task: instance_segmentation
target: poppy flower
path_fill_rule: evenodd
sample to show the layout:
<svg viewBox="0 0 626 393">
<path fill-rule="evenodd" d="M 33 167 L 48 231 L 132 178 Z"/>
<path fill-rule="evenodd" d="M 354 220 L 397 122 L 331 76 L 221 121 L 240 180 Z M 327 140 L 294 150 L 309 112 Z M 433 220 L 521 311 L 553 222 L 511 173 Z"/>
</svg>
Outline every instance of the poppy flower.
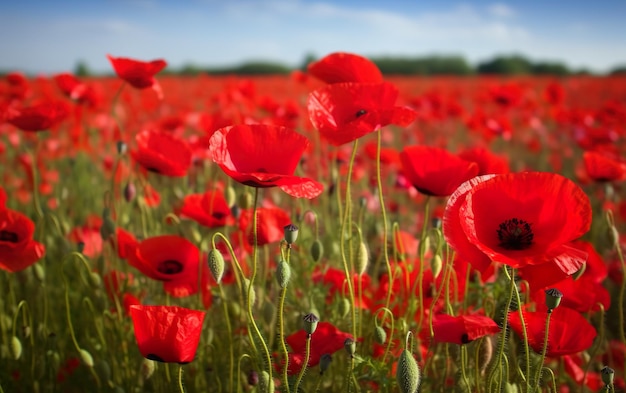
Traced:
<svg viewBox="0 0 626 393">
<path fill-rule="evenodd" d="M 475 147 L 476 148 L 467 149 L 462 151 L 457 155 L 461 158 L 465 160 L 478 163 L 479 168 L 478 175 L 510 173 L 509 163 L 506 157 L 497 155 L 485 148 Z"/>
<path fill-rule="evenodd" d="M 466 344 L 484 336 L 498 333 L 501 329 L 491 318 L 480 315 L 470 315 L 452 316 L 445 314 L 438 314 L 433 316 L 433 322 L 434 340 L 438 342 L 447 343 L 452 343 L 460 345 Z"/>
<path fill-rule="evenodd" d="M 131 305 L 130 314 L 133 321 L 135 337 L 140 351 L 145 358 L 161 362 L 186 364 L 194 359 L 200 339 L 205 312 L 174 306 L 159 306 Z"/>
<path fill-rule="evenodd" d="M 309 145 L 308 140 L 303 136 L 290 129 L 278 126 L 256 124 L 252 125 L 238 125 L 225 127 L 218 130 L 213 134 L 209 142 L 209 151 L 212 158 L 222 169 L 229 176 L 238 182 L 253 187 L 261 188 L 270 187 L 278 187 L 291 196 L 311 199 L 317 197 L 323 190 L 323 186 L 314 180 L 293 175 L 302 155 Z"/>
<path fill-rule="evenodd" d="M 581 314 L 574 310 L 564 307 L 553 308 L 550 321 L 548 336 L 548 345 L 546 355 L 550 357 L 555 357 L 573 354 L 586 350 L 591 346 L 596 335 L 596 329 Z M 545 324 L 548 314 L 545 305 L 543 311 L 522 311 L 523 317 L 526 327 L 529 345 L 537 354 L 542 352 L 545 333 Z M 509 322 L 512 328 L 519 337 L 523 337 L 523 330 L 518 311 L 509 312 Z"/>
<path fill-rule="evenodd" d="M 626 180 L 626 162 L 620 161 L 600 152 L 587 151 L 583 153 L 583 160 L 585 169 L 588 176 L 592 179 L 599 182 L 614 182 Z"/>
<path fill-rule="evenodd" d="M 210 228 L 224 226 L 231 214 L 230 209 L 222 192 L 220 191 L 208 191 L 202 194 L 193 194 L 185 196 L 183 204 L 180 208 L 176 209 L 176 213 L 184 217 L 187 217 L 199 223 L 199 224 Z"/>
<path fill-rule="evenodd" d="M 96 97 L 93 88 L 82 82 L 75 76 L 69 73 L 62 73 L 54 76 L 53 78 L 60 90 L 69 98 L 79 103 L 85 103 L 92 106 L 96 104 Z"/>
<path fill-rule="evenodd" d="M 422 145 L 417 145 L 404 148 L 400 154 L 400 158 L 404 174 L 412 185 L 420 192 L 426 195 L 442 197 L 449 196 L 464 182 L 476 176 L 479 170 L 478 164 L 464 160 L 442 148 L 424 146 Z"/>
<path fill-rule="evenodd" d="M 154 172 L 167 176 L 174 177 L 181 177 L 186 175 L 192 163 L 192 154 L 191 150 L 186 142 L 175 137 L 171 134 L 165 132 L 150 130 L 145 130 L 136 135 L 137 149 L 131 151 L 131 155 L 135 161 L 145 169 Z"/>
<path fill-rule="evenodd" d="M 480 176 L 463 183 L 449 198 L 444 214 L 443 227 L 444 236 L 452 248 L 464 259 L 469 261 L 480 271 L 485 270 L 492 261 L 505 264 L 514 268 L 535 269 L 535 275 L 552 282 L 557 282 L 578 271 L 587 258 L 587 253 L 567 244 L 588 232 L 591 222 L 591 207 L 588 197 L 576 184 L 561 175 L 538 172 L 526 172 Z"/>
<path fill-rule="evenodd" d="M 328 55 L 317 61 L 310 63 L 307 67 L 308 73 L 328 84 L 332 83 L 349 82 L 377 83 L 383 81 L 383 77 L 381 72 L 374 62 L 362 56 L 350 53 L 340 52 L 336 52 Z"/>
<path fill-rule="evenodd" d="M 142 241 L 136 246 L 135 251 L 128 256 L 128 261 L 130 265 L 136 268 L 148 277 L 164 282 L 164 290 L 175 297 L 188 296 L 198 292 L 198 267 L 200 256 L 199 250 L 193 243 L 186 239 L 175 235 L 162 235 L 149 238 Z M 205 276 L 209 272 L 203 267 L 203 282 L 207 282 Z"/>
<path fill-rule="evenodd" d="M 149 61 L 142 61 L 129 58 L 119 57 L 114 57 L 108 54 L 107 57 L 113 67 L 116 74 L 122 79 L 137 89 L 141 89 L 158 86 L 154 76 L 167 66 L 167 61 L 160 59 Z M 157 92 L 161 89 L 157 87 Z"/>
<path fill-rule="evenodd" d="M 327 85 L 312 92 L 308 97 L 307 106 L 311 123 L 327 141 L 336 146 L 344 144 L 355 140 L 382 127 L 392 124 L 404 127 L 408 126 L 416 117 L 416 112 L 409 108 L 397 106 L 398 90 L 393 84 L 387 82 L 373 83 L 359 83 L 347 82 Z"/>
<path fill-rule="evenodd" d="M 261 246 L 281 241 L 284 237 L 284 227 L 292 222 L 289 215 L 285 210 L 277 207 L 261 207 L 256 209 L 257 217 L 257 245 Z M 244 232 L 249 245 L 253 245 L 254 241 L 253 226 L 253 209 L 246 209 L 241 212 L 239 219 L 239 229 Z"/>
<path fill-rule="evenodd" d="M 23 131 L 34 132 L 48 130 L 54 127 L 67 117 L 69 110 L 66 103 L 53 101 L 48 101 L 30 106 L 17 109 L 11 108 L 6 115 L 6 121 Z"/>
<path fill-rule="evenodd" d="M 25 269 L 36 262 L 44 256 L 45 252 L 45 246 L 33 239 L 35 225 L 29 218 L 18 212 L 5 208 L 0 208 L 0 269 L 10 272 L 17 272 Z"/>
<path fill-rule="evenodd" d="M 311 336 L 310 354 L 308 363 L 308 367 L 313 367 L 319 364 L 322 355 L 327 354 L 331 355 L 344 348 L 344 343 L 347 338 L 353 339 L 352 335 L 343 332 L 329 322 L 319 322 L 316 329 Z M 307 334 L 303 328 L 297 332 L 284 339 L 293 351 L 289 354 L 288 375 L 292 375 L 297 374 L 303 366 L 305 355 Z"/>
</svg>

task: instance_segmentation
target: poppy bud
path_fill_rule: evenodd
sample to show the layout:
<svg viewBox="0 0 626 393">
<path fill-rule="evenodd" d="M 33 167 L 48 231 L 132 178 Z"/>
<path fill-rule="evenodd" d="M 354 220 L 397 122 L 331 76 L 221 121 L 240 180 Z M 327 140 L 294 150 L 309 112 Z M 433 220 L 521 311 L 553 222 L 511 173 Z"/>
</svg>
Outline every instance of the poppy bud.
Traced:
<svg viewBox="0 0 626 393">
<path fill-rule="evenodd" d="M 326 353 L 321 356 L 320 361 L 320 375 L 324 374 L 324 373 L 328 368 L 330 365 L 332 361 L 332 357 L 331 355 Z"/>
<path fill-rule="evenodd" d="M 506 381 L 504 388 L 504 392 L 507 393 L 517 393 L 519 392 L 518 385 L 507 382 Z"/>
<path fill-rule="evenodd" d="M 420 373 L 418 365 L 410 351 L 405 349 L 402 353 L 398 361 L 397 367 L 396 378 L 401 393 L 417 393 L 420 381 Z"/>
<path fill-rule="evenodd" d="M 353 358 L 356 351 L 356 342 L 352 339 L 347 337 L 344 341 L 344 348 L 350 357 Z"/>
<path fill-rule="evenodd" d="M 351 309 L 351 304 L 349 300 L 345 298 L 342 298 L 340 303 L 339 304 L 339 312 L 341 316 L 345 318 L 347 316 Z"/>
<path fill-rule="evenodd" d="M 314 239 L 316 240 L 312 243 L 310 251 L 311 255 L 311 256 L 314 262 L 319 262 L 323 256 L 324 248 L 322 242 L 318 239 Z"/>
<path fill-rule="evenodd" d="M 439 275 L 441 273 L 442 267 L 442 259 L 440 255 L 436 254 L 431 260 L 430 265 L 431 263 L 431 270 L 434 278 L 436 279 Z"/>
<path fill-rule="evenodd" d="M 264 370 L 259 374 L 259 391 L 262 392 L 274 392 L 275 390 L 274 383 L 273 379 L 271 379 L 268 372 Z"/>
<path fill-rule="evenodd" d="M 125 185 L 123 192 L 124 198 L 126 202 L 130 202 L 135 199 L 136 193 L 136 188 L 134 184 L 135 183 L 129 182 Z"/>
<path fill-rule="evenodd" d="M 49 350 L 49 351 L 45 352 L 49 359 L 49 362 L 50 368 L 56 372 L 59 369 L 61 362 L 60 356 L 58 352 Z"/>
<path fill-rule="evenodd" d="M 225 264 L 223 256 L 219 250 L 214 248 L 209 251 L 208 256 L 208 260 L 209 268 L 213 277 L 218 284 L 220 284 L 224 274 Z"/>
<path fill-rule="evenodd" d="M 100 232 L 102 239 L 106 241 L 116 234 L 116 231 L 115 224 L 111 218 L 110 216 L 107 216 L 103 217 L 102 225 L 100 228 Z"/>
<path fill-rule="evenodd" d="M 254 304 L 256 300 L 256 296 L 255 292 L 254 287 L 251 287 L 251 284 L 249 279 L 245 278 L 243 279 L 244 283 L 244 296 L 251 306 L 252 305 Z M 250 292 L 250 297 L 248 300 L 248 293 Z M 249 290 L 250 287 L 250 291 Z"/>
<path fill-rule="evenodd" d="M 309 313 L 303 317 L 304 325 L 304 329 L 306 333 L 310 336 L 314 333 L 317 327 L 319 320 L 319 319 L 315 314 L 311 313 Z"/>
<path fill-rule="evenodd" d="M 614 376 L 615 372 L 612 368 L 606 366 L 602 368 L 600 372 L 602 381 L 606 386 L 609 386 L 613 384 L 614 380 Z"/>
<path fill-rule="evenodd" d="M 92 357 L 90 353 L 86 350 L 81 348 L 79 352 L 81 359 L 86 366 L 90 367 L 90 368 L 94 366 L 94 362 Z"/>
<path fill-rule="evenodd" d="M 21 357 L 22 351 L 22 346 L 20 341 L 18 337 L 14 336 L 12 336 L 11 341 L 11 352 L 15 360 L 17 360 Z"/>
<path fill-rule="evenodd" d="M 385 343 L 387 338 L 387 334 L 385 330 L 381 327 L 380 326 L 376 326 L 375 329 L 375 335 L 377 340 L 381 345 Z"/>
<path fill-rule="evenodd" d="M 546 296 L 545 301 L 545 303 L 548 308 L 548 313 L 550 313 L 556 308 L 557 308 L 560 303 L 563 296 L 562 292 L 555 288 L 552 288 L 545 291 Z"/>
<path fill-rule="evenodd" d="M 89 277 L 89 283 L 93 286 L 91 287 L 97 288 L 101 287 L 102 281 L 102 280 L 99 274 L 95 272 L 90 272 Z"/>
<path fill-rule="evenodd" d="M 246 191 L 241 194 L 239 198 L 239 204 L 241 208 L 245 209 L 252 208 L 253 206 L 253 198 L 251 194 L 251 193 Z"/>
<path fill-rule="evenodd" d="M 126 153 L 127 149 L 127 145 L 125 142 L 121 141 L 117 141 L 116 145 L 117 151 L 119 155 L 123 155 Z"/>
<path fill-rule="evenodd" d="M 225 190 L 224 194 L 227 205 L 227 206 L 231 207 L 235 205 L 236 201 L 236 193 L 233 187 L 232 186 L 228 186 Z"/>
<path fill-rule="evenodd" d="M 289 264 L 285 261 L 284 260 L 280 260 L 278 264 L 276 274 L 276 278 L 278 283 L 281 288 L 286 288 L 290 279 L 290 275 L 291 273 Z"/>
<path fill-rule="evenodd" d="M 289 246 L 295 242 L 297 238 L 299 230 L 297 226 L 293 224 L 289 224 L 284 227 L 284 236 L 285 240 Z"/>
<path fill-rule="evenodd" d="M 141 375 L 144 381 L 148 380 L 153 374 L 155 370 L 156 366 L 156 362 L 155 361 L 144 358 L 141 367 Z"/>
<path fill-rule="evenodd" d="M 111 380 L 111 369 L 107 361 L 100 361 L 96 364 L 96 368 L 102 380 L 109 381 Z"/>
<path fill-rule="evenodd" d="M 369 252 L 367 247 L 365 243 L 361 241 L 358 246 L 357 254 L 356 267 L 356 271 L 359 275 L 363 275 L 367 270 L 369 262 Z"/>
<path fill-rule="evenodd" d="M 40 264 L 36 262 L 33 266 L 33 271 L 34 275 L 39 282 L 43 283 L 45 279 L 45 271 L 44 267 Z"/>
<path fill-rule="evenodd" d="M 612 246 L 612 248 L 614 248 L 618 247 L 619 243 L 619 233 L 615 226 L 611 225 L 608 229 L 609 240 Z"/>
</svg>

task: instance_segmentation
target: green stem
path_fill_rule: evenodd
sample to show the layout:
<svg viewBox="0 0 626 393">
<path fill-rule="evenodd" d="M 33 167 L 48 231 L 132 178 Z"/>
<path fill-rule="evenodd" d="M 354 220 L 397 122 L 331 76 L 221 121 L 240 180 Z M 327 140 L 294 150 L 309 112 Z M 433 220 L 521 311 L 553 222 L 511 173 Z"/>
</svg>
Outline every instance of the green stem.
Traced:
<svg viewBox="0 0 626 393">
<path fill-rule="evenodd" d="M 229 391 L 232 392 L 234 383 L 234 348 L 233 341 L 232 328 L 229 314 L 228 309 L 227 299 L 223 290 L 223 286 L 220 284 L 218 285 L 220 293 L 221 301 L 223 308 L 227 331 L 228 335 L 229 347 Z"/>
<path fill-rule="evenodd" d="M 466 370 L 467 354 L 467 350 L 466 345 L 461 345 L 460 352 L 461 350 L 461 370 L 462 378 L 466 386 L 466 391 L 471 391 L 471 387 L 470 382 L 467 375 Z"/>
<path fill-rule="evenodd" d="M 183 366 L 181 365 L 179 366 L 178 381 L 178 386 L 180 390 L 181 393 L 185 393 L 185 390 L 183 384 L 183 377 L 182 379 L 183 371 Z"/>
<path fill-rule="evenodd" d="M 546 318 L 545 327 L 544 340 L 542 349 L 540 362 L 539 362 L 534 384 L 538 391 L 540 382 L 543 366 L 545 359 L 547 350 L 549 333 L 549 328 L 551 316 L 551 311 L 549 311 Z"/>
<path fill-rule="evenodd" d="M 299 386 L 308 366 L 309 359 L 310 357 L 310 353 L 311 339 L 312 335 L 308 334 L 306 339 L 306 343 L 305 358 L 301 368 L 298 375 L 294 389 L 294 393 L 299 391 Z"/>
<path fill-rule="evenodd" d="M 391 280 L 392 275 L 388 249 L 388 224 L 384 200 L 384 196 L 381 177 L 381 160 L 382 138 L 382 128 L 379 128 L 377 134 L 377 154 L 376 163 L 377 183 L 379 200 L 383 224 L 383 239 L 382 243 L 383 247 L 383 256 L 388 276 Z M 387 289 L 387 293 L 385 305 L 385 309 L 390 307 L 391 296 L 393 287 L 392 282 L 390 282 Z"/>
</svg>

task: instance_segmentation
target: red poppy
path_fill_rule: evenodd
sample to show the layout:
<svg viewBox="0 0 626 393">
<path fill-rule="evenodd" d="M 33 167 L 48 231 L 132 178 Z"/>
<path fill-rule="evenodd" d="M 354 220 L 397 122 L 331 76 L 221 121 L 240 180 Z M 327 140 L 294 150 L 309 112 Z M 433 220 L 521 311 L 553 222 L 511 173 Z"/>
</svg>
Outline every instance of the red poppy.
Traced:
<svg viewBox="0 0 626 393">
<path fill-rule="evenodd" d="M 355 140 L 382 127 L 392 124 L 404 127 L 408 126 L 416 117 L 416 112 L 409 108 L 395 106 L 398 95 L 398 89 L 392 84 L 387 82 L 375 83 L 358 83 L 346 82 L 327 85 L 311 93 L 308 98 L 307 106 L 311 122 L 324 138 L 332 144 L 338 146 Z"/>
<path fill-rule="evenodd" d="M 516 268 L 533 269 L 546 280 L 557 282 L 578 271 L 586 259 L 587 253 L 566 244 L 581 236 L 589 230 L 591 222 L 591 209 L 588 197 L 578 186 L 568 179 L 556 174 L 535 172 L 480 176 L 465 182 L 450 198 L 445 209 L 443 227 L 444 235 L 449 244 L 464 259 L 469 261 L 480 271 L 485 270 L 492 260 Z"/>
<path fill-rule="evenodd" d="M 583 367 L 586 362 L 580 354 L 576 355 L 564 355 L 562 359 L 565 371 L 573 380 L 581 386 L 585 385 L 592 391 L 601 391 L 603 384 L 602 379 L 600 374 L 589 370 L 585 371 Z"/>
<path fill-rule="evenodd" d="M 116 230 L 116 247 L 118 255 L 121 259 L 126 259 L 129 255 L 134 254 L 136 246 L 138 245 L 138 241 L 133 234 L 119 227 Z"/>
<path fill-rule="evenodd" d="M 200 339 L 205 312 L 174 306 L 158 306 L 134 305 L 129 309 L 133 321 L 135 337 L 142 356 L 148 359 L 162 362 L 186 364 L 194 360 Z"/>
<path fill-rule="evenodd" d="M 257 245 L 260 246 L 281 241 L 284 237 L 284 227 L 292 222 L 289 215 L 285 210 L 277 207 L 261 207 L 257 209 Z M 242 211 L 239 220 L 239 228 L 244 232 L 249 245 L 253 245 L 254 241 L 253 236 L 253 209 L 247 209 Z"/>
<path fill-rule="evenodd" d="M 185 297 L 198 292 L 198 279 L 200 254 L 198 248 L 187 239 L 174 235 L 162 235 L 146 239 L 139 243 L 135 249 L 128 257 L 128 263 L 150 278 L 164 282 L 164 290 L 175 297 Z M 203 283 L 207 282 L 208 267 L 205 269 L 203 264 Z"/>
<path fill-rule="evenodd" d="M 157 83 L 154 76 L 168 65 L 165 60 L 159 59 L 147 62 L 121 57 L 115 58 L 108 54 L 107 57 L 114 69 L 117 75 L 132 86 L 136 88 L 141 89 L 152 87 Z"/>
<path fill-rule="evenodd" d="M 433 316 L 433 322 L 434 340 L 438 342 L 447 343 L 452 343 L 460 345 L 469 343 L 481 337 L 498 333 L 501 329 L 491 318 L 480 315 L 463 315 L 454 317 L 446 314 L 438 314 Z"/>
<path fill-rule="evenodd" d="M 400 154 L 400 158 L 404 174 L 415 188 L 420 192 L 427 195 L 442 197 L 451 195 L 462 183 L 476 176 L 479 170 L 478 164 L 464 160 L 442 148 L 424 146 L 422 145 L 417 145 L 404 148 Z"/>
<path fill-rule="evenodd" d="M 6 120 L 11 124 L 23 131 L 34 132 L 48 130 L 54 127 L 67 117 L 69 110 L 66 103 L 53 101 L 46 101 L 32 106 L 17 109 L 11 108 L 6 115 Z"/>
<path fill-rule="evenodd" d="M 475 147 L 476 148 L 466 149 L 458 154 L 459 157 L 465 160 L 478 163 L 479 169 L 478 175 L 495 174 L 509 173 L 510 171 L 508 159 L 504 156 L 497 155 L 485 148 Z"/>
<path fill-rule="evenodd" d="M 353 339 L 352 335 L 343 332 L 329 322 L 319 322 L 316 329 L 311 337 L 310 354 L 308 363 L 308 367 L 313 367 L 318 364 L 323 354 L 327 354 L 331 355 L 344 348 L 344 343 L 347 338 Z M 307 334 L 303 328 L 301 330 L 287 337 L 286 341 L 293 351 L 289 354 L 288 375 L 292 375 L 297 374 L 303 366 L 305 355 Z"/>
<path fill-rule="evenodd" d="M 371 83 L 383 82 L 383 77 L 381 72 L 374 62 L 364 57 L 354 54 L 342 52 L 337 52 L 328 55 L 317 61 L 310 63 L 307 68 L 308 73 L 321 80 L 326 83 L 354 82 Z"/>
<path fill-rule="evenodd" d="M 75 76 L 69 73 L 62 73 L 54 76 L 54 80 L 61 91 L 69 98 L 79 103 L 84 103 L 94 106 L 96 99 L 93 88 L 82 82 Z"/>
<path fill-rule="evenodd" d="M 596 330 L 583 316 L 574 310 L 564 307 L 558 307 L 552 311 L 550 322 L 548 336 L 548 345 L 546 355 L 550 357 L 556 357 L 564 355 L 574 354 L 586 350 L 591 346 L 596 335 Z M 524 310 L 522 312 L 527 331 L 528 343 L 535 352 L 542 353 L 545 333 L 545 324 L 548 314 L 544 306 L 543 311 L 536 311 L 532 312 Z M 512 328 L 519 337 L 523 337 L 522 325 L 518 311 L 511 311 L 509 314 L 509 322 Z"/>
<path fill-rule="evenodd" d="M 626 163 L 617 159 L 611 157 L 606 153 L 590 151 L 583 152 L 583 160 L 587 175 L 595 181 L 614 182 L 626 180 Z"/>
<path fill-rule="evenodd" d="M 313 198 L 318 196 L 323 190 L 323 185 L 311 179 L 299 177 L 293 175 L 300 159 L 309 144 L 305 137 L 287 128 L 269 125 L 253 124 L 255 125 L 238 125 L 221 128 L 214 133 L 209 142 L 209 151 L 213 161 L 217 163 L 228 176 L 241 183 L 253 187 L 278 187 L 291 196 L 298 197 Z"/>
<path fill-rule="evenodd" d="M 231 214 L 230 209 L 222 192 L 220 191 L 208 191 L 203 194 L 193 194 L 185 196 L 183 204 L 180 208 L 176 209 L 176 213 L 184 217 L 188 217 L 202 225 L 210 228 L 224 226 Z"/>
<path fill-rule="evenodd" d="M 0 208 L 0 269 L 11 272 L 17 272 L 25 269 L 36 262 L 44 256 L 45 252 L 45 246 L 37 241 L 33 240 L 33 236 L 35 225 L 29 218 L 18 212 L 5 208 Z"/>
<path fill-rule="evenodd" d="M 131 155 L 135 161 L 141 165 L 144 169 L 167 176 L 176 177 L 181 177 L 186 175 L 192 163 L 192 154 L 191 150 L 186 142 L 175 137 L 169 133 L 151 130 L 145 130 L 136 135 L 137 150 L 131 150 Z"/>
</svg>

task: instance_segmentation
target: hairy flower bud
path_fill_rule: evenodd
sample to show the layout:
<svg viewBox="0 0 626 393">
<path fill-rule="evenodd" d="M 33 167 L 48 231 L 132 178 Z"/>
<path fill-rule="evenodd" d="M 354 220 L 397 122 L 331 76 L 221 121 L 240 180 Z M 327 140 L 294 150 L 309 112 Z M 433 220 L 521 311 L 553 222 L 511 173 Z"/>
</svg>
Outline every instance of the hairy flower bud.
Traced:
<svg viewBox="0 0 626 393">
<path fill-rule="evenodd" d="M 280 260 L 278 264 L 276 274 L 276 278 L 278 283 L 281 288 L 286 288 L 290 279 L 291 273 L 290 267 L 288 263 L 284 260 Z"/>
<path fill-rule="evenodd" d="M 401 393 L 416 393 L 418 390 L 420 382 L 420 371 L 418 365 L 411 352 L 405 349 L 402 353 L 398 361 L 396 376 L 397 382 Z"/>
<path fill-rule="evenodd" d="M 210 271 L 213 277 L 218 284 L 220 284 L 223 277 L 225 268 L 225 264 L 223 256 L 219 250 L 214 248 L 209 251 L 208 256 L 208 262 Z"/>
</svg>

